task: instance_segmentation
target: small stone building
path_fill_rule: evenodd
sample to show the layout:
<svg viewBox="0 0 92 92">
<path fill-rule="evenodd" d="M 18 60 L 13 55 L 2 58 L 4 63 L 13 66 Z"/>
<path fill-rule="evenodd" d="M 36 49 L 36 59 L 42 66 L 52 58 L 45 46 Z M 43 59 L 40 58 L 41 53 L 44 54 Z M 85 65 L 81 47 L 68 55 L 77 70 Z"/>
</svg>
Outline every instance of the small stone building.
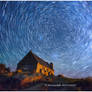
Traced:
<svg viewBox="0 0 92 92">
<path fill-rule="evenodd" d="M 32 52 L 31 50 L 18 64 L 17 67 L 17 71 L 20 72 L 25 72 L 36 73 L 40 73 L 47 76 L 52 75 L 54 75 L 53 63 L 50 63 L 50 64 L 46 62 L 37 56 L 33 53 Z"/>
</svg>

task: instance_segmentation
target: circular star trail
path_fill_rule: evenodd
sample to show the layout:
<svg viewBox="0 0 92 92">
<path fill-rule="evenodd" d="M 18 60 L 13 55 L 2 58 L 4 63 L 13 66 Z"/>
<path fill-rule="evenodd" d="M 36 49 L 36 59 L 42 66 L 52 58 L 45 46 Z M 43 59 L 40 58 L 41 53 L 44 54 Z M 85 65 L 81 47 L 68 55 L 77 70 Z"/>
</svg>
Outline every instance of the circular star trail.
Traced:
<svg viewBox="0 0 92 92">
<path fill-rule="evenodd" d="M 69 77 L 78 78 L 92 76 L 92 2 L 59 2 L 30 2 L 24 2 L 20 1 L 22 2 L 0 2 L 0 62 L 5 64 L 8 66 L 13 70 L 15 70 L 18 62 L 31 50 L 40 57 L 45 60 L 49 62 L 53 62 L 54 64 L 55 74 L 64 74 L 64 75 Z"/>
</svg>

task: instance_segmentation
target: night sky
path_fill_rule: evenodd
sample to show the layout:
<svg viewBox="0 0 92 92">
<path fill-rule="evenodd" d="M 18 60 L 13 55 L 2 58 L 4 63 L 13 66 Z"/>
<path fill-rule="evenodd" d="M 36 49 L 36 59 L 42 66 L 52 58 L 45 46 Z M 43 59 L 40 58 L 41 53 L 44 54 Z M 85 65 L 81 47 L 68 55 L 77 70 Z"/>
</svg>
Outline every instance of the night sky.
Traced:
<svg viewBox="0 0 92 92">
<path fill-rule="evenodd" d="M 47 1 L 41 2 L 16 2 L 12 1 L 14 2 L 0 2 L 0 62 L 5 64 L 11 68 L 13 70 L 17 69 L 16 68 L 17 63 L 31 50 L 37 55 L 46 61 L 55 63 L 54 64 L 55 74 L 64 74 L 64 75 L 69 77 L 78 78 L 92 76 L 92 2 L 64 2 L 45 2 Z"/>
</svg>

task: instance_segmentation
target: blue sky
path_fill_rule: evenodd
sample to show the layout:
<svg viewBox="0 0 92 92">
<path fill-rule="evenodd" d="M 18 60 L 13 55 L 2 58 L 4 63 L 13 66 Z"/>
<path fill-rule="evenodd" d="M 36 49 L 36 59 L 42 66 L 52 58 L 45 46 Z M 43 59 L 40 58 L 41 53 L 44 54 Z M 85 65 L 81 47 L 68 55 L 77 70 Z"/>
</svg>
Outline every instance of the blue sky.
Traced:
<svg viewBox="0 0 92 92">
<path fill-rule="evenodd" d="M 19 61 L 31 50 L 40 57 L 48 62 L 53 62 L 54 64 L 55 74 L 63 74 L 69 77 L 73 77 L 76 78 L 92 76 L 92 71 L 91 73 L 92 67 L 92 2 L 78 2 L 74 1 L 68 2 L 45 2 L 31 2 L 33 1 L 27 2 L 15 2 L 11 1 L 13 2 L 0 2 L 0 62 L 3 62 L 13 70 L 16 69 L 16 66 Z"/>
</svg>

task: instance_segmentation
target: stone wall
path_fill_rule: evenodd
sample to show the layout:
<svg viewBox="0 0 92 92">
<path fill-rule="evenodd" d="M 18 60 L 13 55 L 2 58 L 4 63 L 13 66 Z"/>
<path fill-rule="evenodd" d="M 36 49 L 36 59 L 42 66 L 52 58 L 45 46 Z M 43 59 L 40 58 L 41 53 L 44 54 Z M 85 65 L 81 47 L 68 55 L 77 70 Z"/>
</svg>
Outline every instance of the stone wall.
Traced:
<svg viewBox="0 0 92 92">
<path fill-rule="evenodd" d="M 54 70 L 50 69 L 50 68 L 40 64 L 41 63 L 37 63 L 36 73 L 41 73 L 47 76 L 50 75 L 54 75 Z"/>
</svg>

